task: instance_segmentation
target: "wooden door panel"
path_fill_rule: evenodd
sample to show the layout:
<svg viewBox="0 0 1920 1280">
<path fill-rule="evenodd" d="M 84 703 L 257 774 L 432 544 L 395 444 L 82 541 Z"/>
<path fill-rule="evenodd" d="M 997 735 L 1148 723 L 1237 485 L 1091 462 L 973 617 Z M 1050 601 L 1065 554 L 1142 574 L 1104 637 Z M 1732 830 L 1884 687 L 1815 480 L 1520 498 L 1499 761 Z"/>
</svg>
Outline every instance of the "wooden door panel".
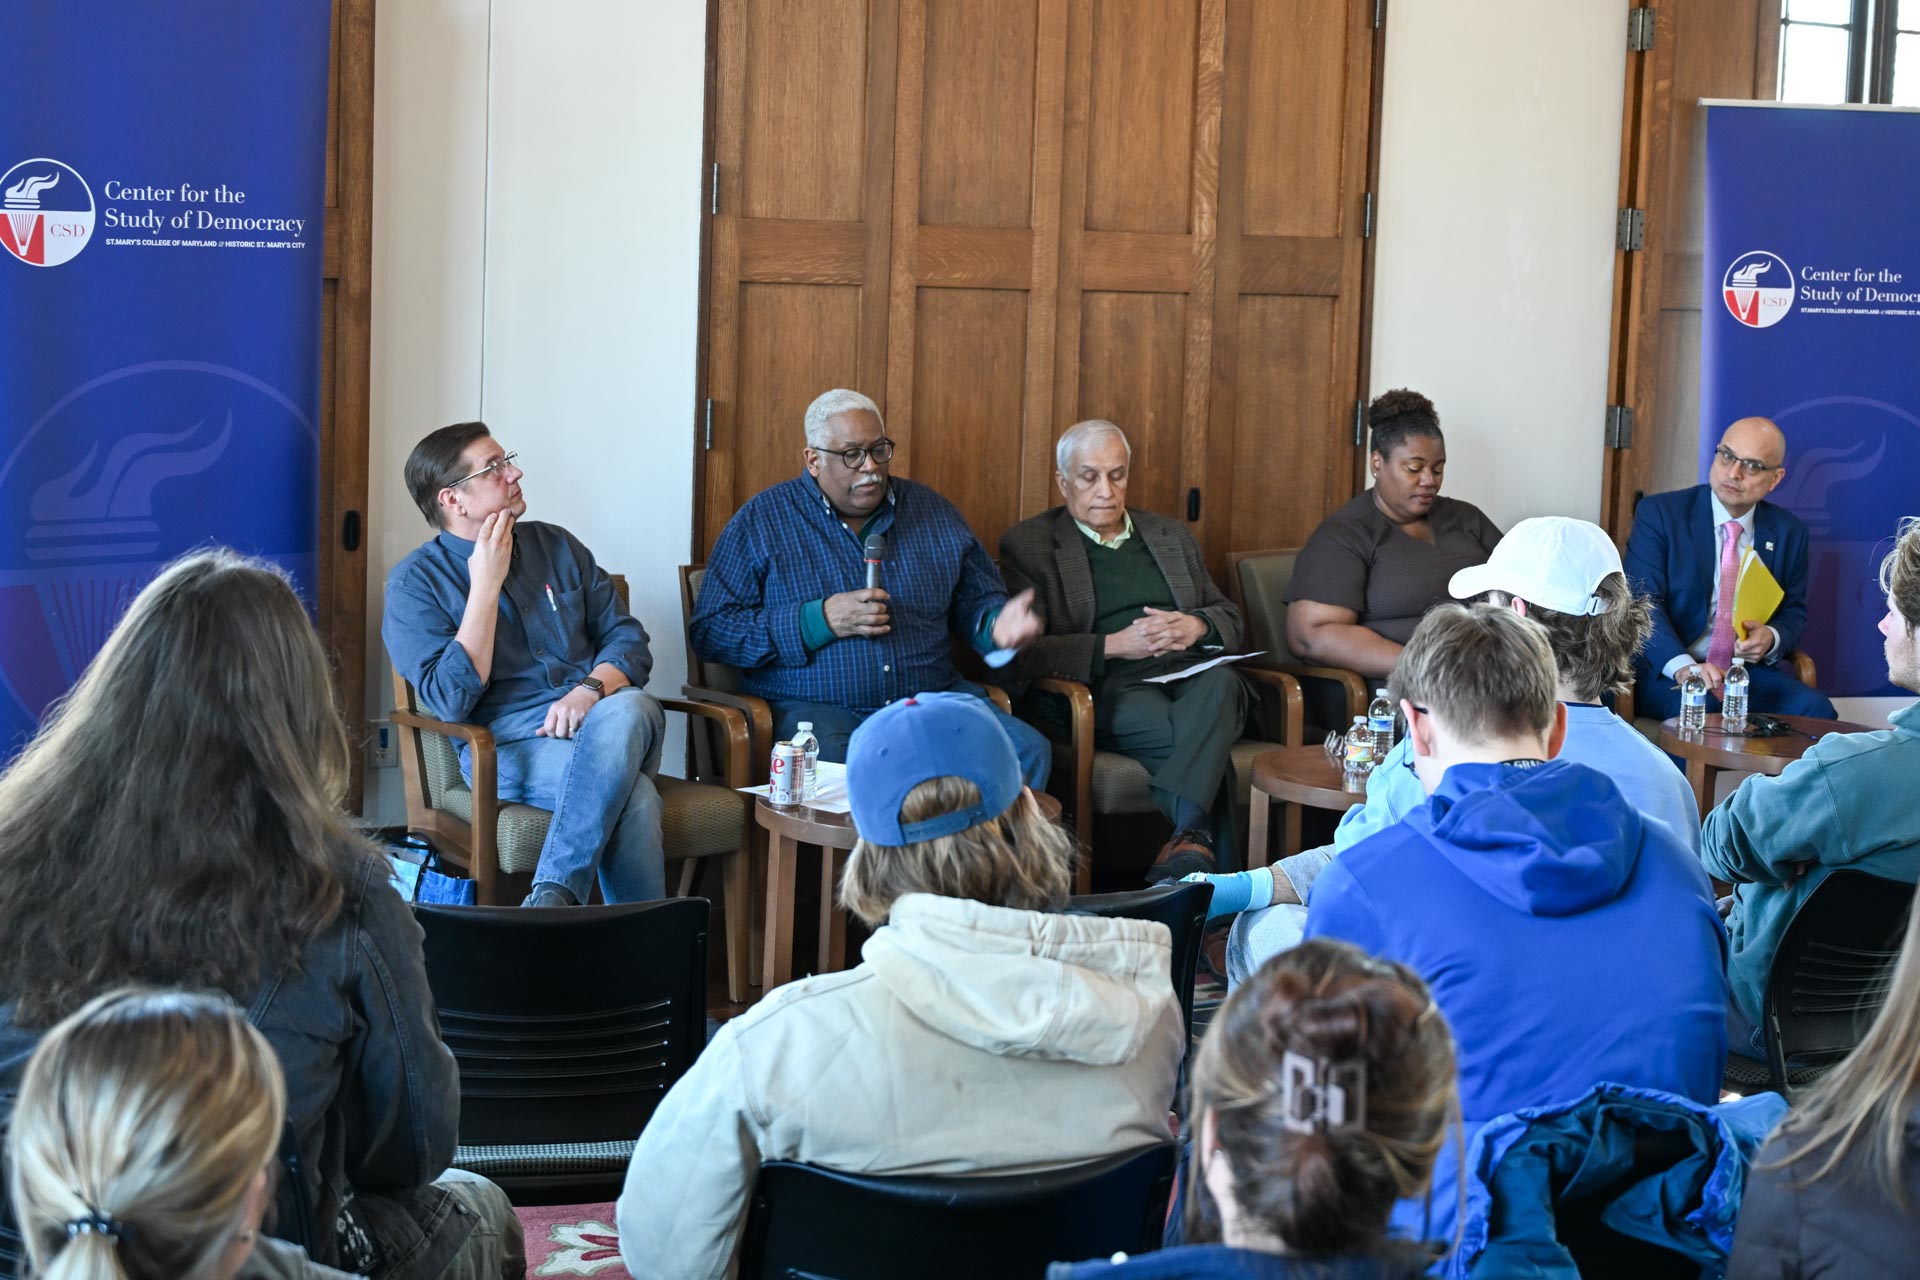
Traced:
<svg viewBox="0 0 1920 1280">
<path fill-rule="evenodd" d="M 717 388 L 732 407 L 735 430 L 755 444 L 734 454 L 730 471 L 731 493 L 708 508 L 717 519 L 706 532 L 709 548 L 736 508 L 766 487 L 792 477 L 802 468 L 805 408 L 821 390 L 855 383 L 861 295 L 859 287 L 747 283 L 740 287 L 738 310 L 738 381 L 730 388 Z"/>
<path fill-rule="evenodd" d="M 1183 293 L 1123 293 L 1087 291 L 1082 294 L 1080 381 L 1076 419 L 1103 418 L 1123 425 L 1133 450 L 1128 503 L 1137 508 L 1175 516 L 1183 511 L 1181 480 L 1187 299 Z"/>
<path fill-rule="evenodd" d="M 1629 54 L 1623 133 L 1621 204 L 1645 211 L 1643 248 L 1616 256 L 1615 316 L 1609 377 L 1610 402 L 1630 408 L 1635 425 L 1631 447 L 1605 451 L 1601 522 L 1623 544 L 1629 533 L 1637 495 L 1688 486 L 1697 480 L 1699 339 L 1704 208 L 1704 98 L 1773 98 L 1781 0 L 1702 0 L 1688 5 L 1657 6 L 1653 49 Z"/>
<path fill-rule="evenodd" d="M 1270 1 L 1252 7 L 1247 24 L 1248 49 L 1245 110 L 1248 144 L 1241 177 L 1244 193 L 1244 230 L 1248 235 L 1334 237 L 1342 235 L 1344 143 L 1346 139 L 1348 43 L 1353 28 L 1342 6 L 1321 0 Z"/>
<path fill-rule="evenodd" d="M 1337 378 L 1345 372 L 1336 367 L 1338 299 L 1255 294 L 1241 300 L 1235 344 L 1241 353 L 1233 450 L 1229 539 L 1234 550 L 1301 545 L 1326 512 L 1350 497 L 1345 450 L 1303 448 L 1302 435 L 1322 424 Z"/>
<path fill-rule="evenodd" d="M 1032 198 L 1037 0 L 937 0 L 927 5 L 922 135 L 942 140 L 939 146 L 922 148 L 919 208 L 922 223 L 930 227 L 1029 228 L 1032 224 Z"/>
<path fill-rule="evenodd" d="M 986 547 L 995 547 L 1000 533 L 1019 518 L 1019 462 L 1022 450 L 1028 299 L 1023 291 L 926 288 L 918 290 L 914 330 L 914 399 L 909 432 L 895 431 L 902 471 L 930 485 L 958 507 Z"/>
<path fill-rule="evenodd" d="M 864 0 L 809 0 L 804 5 L 762 2 L 728 8 L 744 13 L 743 134 L 745 144 L 739 166 L 740 210 L 743 217 L 858 221 L 862 218 L 867 69 L 867 6 Z"/>
<path fill-rule="evenodd" d="M 1101 0 L 1093 6 L 1085 229 L 1179 233 L 1190 230 L 1190 190 L 1193 167 L 1197 6 L 1190 0 Z"/>
</svg>

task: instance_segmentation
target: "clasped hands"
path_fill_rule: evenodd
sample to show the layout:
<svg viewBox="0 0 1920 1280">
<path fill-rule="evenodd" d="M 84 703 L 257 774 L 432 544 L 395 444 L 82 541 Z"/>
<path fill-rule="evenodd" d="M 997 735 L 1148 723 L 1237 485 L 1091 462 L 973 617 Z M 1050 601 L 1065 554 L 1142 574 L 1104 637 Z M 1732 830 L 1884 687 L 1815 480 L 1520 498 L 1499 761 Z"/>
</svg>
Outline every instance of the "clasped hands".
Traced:
<svg viewBox="0 0 1920 1280">
<path fill-rule="evenodd" d="M 1105 657 L 1126 659 L 1154 657 L 1190 648 L 1204 637 L 1208 628 L 1205 620 L 1190 614 L 1147 607 L 1143 615 L 1125 628 L 1105 636 L 1104 651 Z"/>
</svg>

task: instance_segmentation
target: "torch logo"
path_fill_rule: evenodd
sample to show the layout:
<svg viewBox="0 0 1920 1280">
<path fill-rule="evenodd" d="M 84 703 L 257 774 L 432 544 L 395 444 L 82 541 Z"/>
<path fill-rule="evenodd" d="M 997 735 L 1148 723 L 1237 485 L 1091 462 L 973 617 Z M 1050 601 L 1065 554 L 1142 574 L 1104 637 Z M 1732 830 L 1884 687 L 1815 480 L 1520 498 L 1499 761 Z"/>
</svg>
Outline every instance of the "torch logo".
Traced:
<svg viewBox="0 0 1920 1280">
<path fill-rule="evenodd" d="M 76 170 L 59 161 L 42 158 L 20 162 L 0 177 L 0 246 L 18 260 L 37 267 L 51 267 L 65 264 L 80 253 L 93 235 L 96 213 L 91 191 Z"/>
</svg>

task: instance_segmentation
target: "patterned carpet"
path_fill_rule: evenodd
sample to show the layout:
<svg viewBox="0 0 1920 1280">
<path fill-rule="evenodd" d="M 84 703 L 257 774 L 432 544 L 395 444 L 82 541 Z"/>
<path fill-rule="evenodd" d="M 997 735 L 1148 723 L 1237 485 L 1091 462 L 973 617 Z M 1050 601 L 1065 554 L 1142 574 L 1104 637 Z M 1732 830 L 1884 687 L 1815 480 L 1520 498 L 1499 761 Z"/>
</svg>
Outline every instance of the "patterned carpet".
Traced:
<svg viewBox="0 0 1920 1280">
<path fill-rule="evenodd" d="M 619 1256 L 613 1202 L 597 1204 L 518 1207 L 516 1211 L 524 1227 L 528 1277 L 595 1277 L 601 1280 L 631 1280 Z"/>
</svg>

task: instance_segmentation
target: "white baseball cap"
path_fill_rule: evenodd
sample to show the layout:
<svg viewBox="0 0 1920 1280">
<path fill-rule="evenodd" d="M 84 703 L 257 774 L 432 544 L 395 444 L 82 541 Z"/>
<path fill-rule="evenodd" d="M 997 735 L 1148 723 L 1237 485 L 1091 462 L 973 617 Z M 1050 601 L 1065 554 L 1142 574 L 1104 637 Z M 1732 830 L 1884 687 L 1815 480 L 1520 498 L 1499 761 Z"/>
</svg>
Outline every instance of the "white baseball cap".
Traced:
<svg viewBox="0 0 1920 1280">
<path fill-rule="evenodd" d="M 1455 599 L 1468 599 L 1495 589 L 1562 614 L 1590 616 L 1604 612 L 1605 605 L 1595 594 L 1602 581 L 1611 574 L 1624 572 L 1619 552 L 1607 534 L 1591 522 L 1565 517 L 1552 516 L 1524 519 L 1505 534 L 1486 563 L 1458 571 L 1450 580 L 1449 591 Z"/>
</svg>

